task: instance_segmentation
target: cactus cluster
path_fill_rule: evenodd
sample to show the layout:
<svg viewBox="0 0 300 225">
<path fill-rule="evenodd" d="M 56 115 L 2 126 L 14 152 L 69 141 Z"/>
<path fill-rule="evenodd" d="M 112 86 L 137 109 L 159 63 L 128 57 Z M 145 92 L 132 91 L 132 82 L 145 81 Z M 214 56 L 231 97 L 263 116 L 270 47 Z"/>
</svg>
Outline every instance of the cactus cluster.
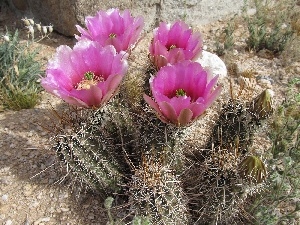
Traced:
<svg viewBox="0 0 300 225">
<path fill-rule="evenodd" d="M 254 193 L 260 186 L 266 175 L 265 165 L 259 157 L 253 155 L 248 151 L 256 128 L 272 111 L 271 103 L 272 95 L 268 89 L 252 101 L 246 104 L 236 99 L 231 99 L 223 108 L 206 145 L 201 147 L 195 142 L 186 143 L 184 138 L 190 135 L 188 127 L 195 125 L 195 121 L 201 118 L 221 93 L 222 87 L 216 83 L 219 76 L 213 76 L 200 64 L 193 61 L 201 52 L 203 44 L 200 33 L 194 33 L 183 21 L 178 21 L 169 26 L 163 22 L 154 32 L 154 36 L 149 48 L 151 65 L 145 74 L 123 78 L 127 72 L 129 53 L 139 34 L 143 22 L 140 17 L 135 19 L 130 16 L 128 11 L 121 13 L 115 8 L 106 12 L 100 11 L 95 18 L 89 18 L 88 31 L 78 26 L 81 35 L 73 49 L 66 46 L 59 47 L 54 59 L 50 61 L 47 71 L 47 77 L 42 80 L 42 84 L 46 90 L 70 103 L 83 108 L 74 108 L 59 116 L 61 123 L 53 140 L 53 147 L 59 159 L 65 166 L 68 172 L 107 199 L 105 206 L 108 211 L 109 224 L 133 223 L 138 224 L 202 224 L 207 223 L 226 224 L 240 217 L 242 205 L 250 194 Z M 110 208 L 123 206 L 125 217 L 114 219 Z M 115 17 L 125 22 L 107 26 L 115 21 Z M 123 47 L 123 37 L 129 38 Z M 149 84 L 144 80 L 150 77 Z M 100 32 L 99 27 L 106 31 Z"/>
<path fill-rule="evenodd" d="M 262 189 L 264 180 L 267 174 L 265 166 L 262 160 L 257 156 L 253 155 L 249 150 L 253 140 L 253 135 L 260 124 L 272 111 L 272 107 L 267 108 L 271 103 L 270 90 L 266 90 L 249 103 L 243 104 L 236 99 L 230 99 L 228 103 L 224 105 L 220 115 L 213 129 L 209 140 L 205 148 L 195 148 L 188 158 L 189 168 L 186 172 L 184 184 L 192 214 L 197 221 L 205 221 L 209 224 L 228 224 L 233 223 L 240 224 L 245 221 L 240 221 L 243 205 L 249 195 L 253 195 Z M 262 106 L 262 102 L 268 103 L 267 106 Z"/>
<path fill-rule="evenodd" d="M 259 112 L 263 112 L 268 115 L 270 110 L 266 107 L 258 111 L 262 101 L 269 94 L 267 90 L 247 104 L 243 104 L 237 100 L 231 100 L 224 105 L 219 117 L 214 126 L 207 144 L 203 147 L 197 145 L 181 143 L 182 129 L 164 123 L 146 109 L 144 105 L 137 106 L 122 98 L 127 95 L 125 89 L 121 94 L 117 95 L 111 104 L 95 111 L 83 109 L 69 108 L 67 113 L 60 117 L 61 125 L 54 139 L 54 148 L 60 161 L 64 164 L 71 174 L 90 188 L 107 197 L 116 195 L 125 196 L 123 200 L 128 201 L 130 206 L 128 210 L 135 216 L 143 216 L 153 224 L 199 224 L 213 221 L 219 224 L 226 224 L 243 217 L 241 208 L 249 195 L 258 192 L 266 175 L 265 165 L 259 157 L 251 155 L 248 150 L 251 145 L 254 133 L 260 122 L 268 116 L 259 116 Z"/>
</svg>

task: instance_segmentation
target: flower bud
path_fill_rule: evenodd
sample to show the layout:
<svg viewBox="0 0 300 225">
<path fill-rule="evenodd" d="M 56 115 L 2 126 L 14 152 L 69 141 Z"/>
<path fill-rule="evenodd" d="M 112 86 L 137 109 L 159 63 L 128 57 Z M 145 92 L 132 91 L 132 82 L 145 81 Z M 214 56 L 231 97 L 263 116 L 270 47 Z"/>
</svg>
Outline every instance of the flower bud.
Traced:
<svg viewBox="0 0 300 225">
<path fill-rule="evenodd" d="M 48 27 L 49 33 L 52 33 L 53 31 L 53 25 L 49 25 Z"/>
<path fill-rule="evenodd" d="M 40 24 L 36 24 L 37 29 L 39 32 L 43 32 L 41 30 L 41 24 L 39 23 Z"/>
<path fill-rule="evenodd" d="M 246 176 L 251 182 L 260 183 L 264 180 L 267 174 L 265 166 L 261 159 L 255 156 L 248 156 L 240 163 L 239 168 L 241 175 Z"/>
<path fill-rule="evenodd" d="M 34 37 L 34 29 L 32 25 L 28 25 L 30 26 L 27 26 L 28 30 L 28 34 L 29 32 L 32 37 L 33 39 Z"/>
<path fill-rule="evenodd" d="M 104 206 L 106 209 L 110 209 L 112 206 L 112 204 L 114 200 L 114 198 L 110 197 L 109 197 L 105 199 Z"/>
<path fill-rule="evenodd" d="M 42 30 L 45 35 L 47 34 L 47 26 L 42 26 Z"/>
<path fill-rule="evenodd" d="M 26 27 L 30 26 L 30 24 L 29 20 L 25 17 L 25 18 L 20 19 L 24 22 L 25 26 L 28 26 Z"/>
<path fill-rule="evenodd" d="M 250 109 L 256 119 L 258 119 L 258 120 L 267 118 L 269 115 L 273 113 L 272 100 L 273 95 L 274 97 L 274 93 L 271 89 L 267 89 L 264 91 L 258 96 L 254 99 L 251 106 L 250 105 Z"/>
<path fill-rule="evenodd" d="M 30 24 L 30 25 L 34 25 L 34 20 L 32 19 L 28 19 L 28 20 Z"/>
</svg>

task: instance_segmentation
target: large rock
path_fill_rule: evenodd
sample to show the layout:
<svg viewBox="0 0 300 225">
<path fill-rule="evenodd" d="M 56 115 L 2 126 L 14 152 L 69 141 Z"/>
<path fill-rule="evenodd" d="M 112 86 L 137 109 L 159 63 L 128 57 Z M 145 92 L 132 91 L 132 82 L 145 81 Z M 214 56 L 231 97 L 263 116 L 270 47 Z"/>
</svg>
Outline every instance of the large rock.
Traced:
<svg viewBox="0 0 300 225">
<path fill-rule="evenodd" d="M 89 15 L 94 15 L 99 9 L 106 10 L 110 8 L 129 9 L 134 16 L 141 15 L 145 18 L 145 31 L 151 31 L 158 23 L 160 21 L 172 22 L 179 19 L 184 20 L 191 26 L 195 26 L 212 21 L 226 15 L 239 11 L 243 5 L 243 1 L 239 0 L 188 0 L 184 1 L 170 0 L 141 0 L 137 1 L 127 0 L 45 0 L 7 0 L 10 4 L 20 16 L 26 16 L 29 18 L 34 18 L 36 22 L 41 22 L 45 25 L 52 23 L 55 30 L 67 36 L 73 36 L 77 31 L 75 28 L 75 24 L 84 25 L 84 18 Z"/>
<path fill-rule="evenodd" d="M 202 56 L 194 61 L 200 63 L 203 67 L 207 67 L 213 75 L 214 76 L 218 75 L 221 79 L 227 76 L 227 69 L 225 64 L 222 59 L 215 54 L 212 53 L 204 50 L 202 52 Z"/>
</svg>

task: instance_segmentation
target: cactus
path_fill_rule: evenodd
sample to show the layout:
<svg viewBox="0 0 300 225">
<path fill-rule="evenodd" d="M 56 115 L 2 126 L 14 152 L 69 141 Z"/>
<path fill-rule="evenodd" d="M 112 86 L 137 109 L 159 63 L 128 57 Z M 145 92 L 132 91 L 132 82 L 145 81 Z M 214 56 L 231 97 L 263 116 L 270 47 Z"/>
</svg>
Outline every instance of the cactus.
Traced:
<svg viewBox="0 0 300 225">
<path fill-rule="evenodd" d="M 184 188 L 188 196 L 190 209 L 192 215 L 196 221 L 205 221 L 209 224 L 225 224 L 234 223 L 239 224 L 243 223 L 242 219 L 243 205 L 248 196 L 258 192 L 263 186 L 263 182 L 266 176 L 266 170 L 263 161 L 257 157 L 251 155 L 248 149 L 251 146 L 254 133 L 260 123 L 272 113 L 271 100 L 272 95 L 270 91 L 266 90 L 249 103 L 243 104 L 237 100 L 232 99 L 224 106 L 213 130 L 207 145 L 204 149 L 199 148 L 187 157 L 190 159 L 187 162 L 188 169 L 183 176 L 184 178 Z M 195 145 L 192 149 L 197 149 Z"/>
<path fill-rule="evenodd" d="M 106 194 L 118 192 L 123 178 L 120 172 L 121 167 L 115 154 L 116 142 L 114 135 L 116 135 L 116 125 L 113 118 L 108 117 L 106 114 L 109 110 L 108 108 L 96 111 L 97 112 L 73 108 L 69 108 L 69 110 L 61 115 L 57 113 L 56 114 L 60 120 L 60 125 L 56 130 L 56 134 L 53 139 L 54 144 L 53 146 L 59 159 L 64 165 L 68 172 L 74 176 L 78 180 L 84 183 L 89 187 L 101 193 L 105 192 Z"/>
<path fill-rule="evenodd" d="M 180 182 L 172 169 L 165 163 L 163 158 L 153 152 L 148 154 L 143 155 L 141 161 L 139 168 L 136 168 L 131 180 L 129 191 L 130 196 L 129 201 L 131 204 L 131 210 L 135 211 L 135 214 L 141 216 L 148 218 L 151 224 L 189 224 L 187 214 L 186 201 L 183 194 Z"/>
</svg>

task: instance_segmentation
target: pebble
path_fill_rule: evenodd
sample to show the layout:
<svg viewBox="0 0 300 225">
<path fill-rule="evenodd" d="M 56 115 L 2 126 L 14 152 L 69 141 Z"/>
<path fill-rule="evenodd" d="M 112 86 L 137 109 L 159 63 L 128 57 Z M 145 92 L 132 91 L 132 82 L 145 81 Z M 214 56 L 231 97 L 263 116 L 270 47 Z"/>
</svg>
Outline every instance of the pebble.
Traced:
<svg viewBox="0 0 300 225">
<path fill-rule="evenodd" d="M 268 80 L 273 86 L 274 81 L 270 76 L 260 75 L 258 77 L 257 75 L 257 80 Z"/>
<path fill-rule="evenodd" d="M 5 223 L 5 225 L 11 225 L 13 223 L 12 220 L 7 220 Z"/>
<path fill-rule="evenodd" d="M 294 70 L 295 73 L 300 74 L 300 67 L 295 67 Z"/>
<path fill-rule="evenodd" d="M 6 194 L 2 195 L 1 199 L 4 201 L 7 201 L 8 200 L 8 196 L 9 195 Z"/>
<path fill-rule="evenodd" d="M 23 193 L 26 197 L 27 197 L 31 195 L 33 191 L 33 187 L 29 184 L 27 184 L 24 186 Z"/>
<path fill-rule="evenodd" d="M 59 209 L 63 212 L 68 212 L 69 210 L 69 208 L 61 208 Z"/>
<path fill-rule="evenodd" d="M 35 201 L 28 207 L 32 208 L 36 208 L 39 204 L 39 202 Z"/>
<path fill-rule="evenodd" d="M 93 220 L 95 217 L 96 216 L 92 213 L 88 214 L 88 219 L 89 219 Z"/>
<path fill-rule="evenodd" d="M 247 15 L 252 16 L 256 14 L 256 9 L 255 8 L 251 8 L 247 10 Z"/>
<path fill-rule="evenodd" d="M 0 184 L 7 185 L 11 184 L 11 182 L 7 179 L 3 178 L 1 179 L 0 180 Z"/>
<path fill-rule="evenodd" d="M 48 158 L 47 159 L 45 162 L 45 166 L 47 167 L 51 165 L 56 162 L 56 156 L 51 156 Z"/>
<path fill-rule="evenodd" d="M 68 193 L 63 193 L 59 195 L 59 199 L 64 199 L 68 198 Z"/>
<path fill-rule="evenodd" d="M 50 221 L 50 217 L 43 217 L 45 218 L 40 218 L 33 223 L 33 225 L 41 225 L 43 221 L 44 222 L 49 222 Z"/>
<path fill-rule="evenodd" d="M 9 151 L 7 151 L 3 153 L 7 156 L 11 156 L 11 152 Z M 14 148 L 16 146 L 11 144 L 10 147 L 11 148 Z M 12 147 L 12 146 L 13 146 L 14 147 Z"/>
<path fill-rule="evenodd" d="M 271 84 L 270 80 L 264 79 L 260 79 L 259 81 L 258 79 L 258 84 L 264 88 L 272 89 L 272 82 Z"/>
<path fill-rule="evenodd" d="M 1 172 L 5 173 L 9 171 L 11 169 L 8 167 L 2 167 L 4 168 L 0 169 L 0 173 L 3 173 Z"/>
</svg>

